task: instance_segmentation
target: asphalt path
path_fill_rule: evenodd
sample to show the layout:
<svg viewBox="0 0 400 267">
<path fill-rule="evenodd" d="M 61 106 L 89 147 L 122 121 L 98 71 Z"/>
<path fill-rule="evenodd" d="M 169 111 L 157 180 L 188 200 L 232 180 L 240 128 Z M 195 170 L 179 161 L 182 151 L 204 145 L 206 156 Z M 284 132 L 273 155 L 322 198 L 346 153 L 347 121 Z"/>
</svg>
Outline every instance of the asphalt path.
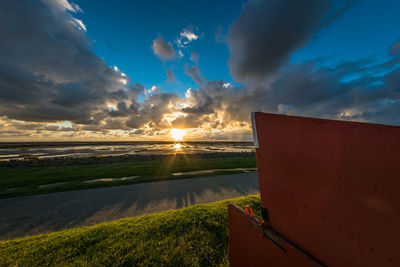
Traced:
<svg viewBox="0 0 400 267">
<path fill-rule="evenodd" d="M 42 233 L 52 232 L 74 227 L 87 226 L 118 219 L 165 211 L 172 209 L 177 209 L 201 203 L 205 203 L 259 193 L 257 172 L 242 174 L 175 180 L 103 188 L 55 193 L 6 199 L 0 200 L 0 240 L 4 240 Z"/>
</svg>

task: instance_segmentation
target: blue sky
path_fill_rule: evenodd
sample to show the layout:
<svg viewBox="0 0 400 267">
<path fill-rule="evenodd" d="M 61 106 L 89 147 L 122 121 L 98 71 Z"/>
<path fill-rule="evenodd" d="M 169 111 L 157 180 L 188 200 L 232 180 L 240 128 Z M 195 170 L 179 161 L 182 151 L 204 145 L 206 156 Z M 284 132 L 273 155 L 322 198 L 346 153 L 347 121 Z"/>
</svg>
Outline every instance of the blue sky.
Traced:
<svg viewBox="0 0 400 267">
<path fill-rule="evenodd" d="M 186 130 L 186 140 L 251 140 L 250 113 L 256 111 L 323 118 L 400 125 L 400 1 L 356 0 L 319 0 L 173 1 L 150 1 L 34 0 L 0 1 L 0 24 L 9 26 L 0 28 L 0 140 L 170 140 L 173 128 Z M 197 53 L 198 60 L 191 60 L 192 53 Z"/>
<path fill-rule="evenodd" d="M 341 60 L 358 60 L 361 58 L 372 58 L 378 61 L 388 60 L 389 46 L 400 39 L 400 20 L 399 16 L 400 6 L 400 1 L 384 1 L 364 0 L 358 1 L 336 20 L 321 30 L 315 33 L 315 37 L 303 48 L 293 54 L 292 59 L 295 62 L 317 58 L 322 58 L 327 60 L 329 64 L 334 64 Z"/>
<path fill-rule="evenodd" d="M 240 12 L 243 1 L 217 1 L 212 3 L 205 1 L 172 1 L 168 4 L 164 1 L 95 1 L 86 0 L 75 2 L 85 11 L 79 16 L 87 26 L 88 35 L 94 42 L 96 54 L 103 58 L 110 65 L 116 65 L 135 82 L 139 82 L 148 87 L 160 84 L 163 90 L 177 92 L 182 95 L 189 87 L 194 88 L 199 87 L 185 73 L 184 64 L 193 64 L 190 60 L 190 54 L 193 49 L 200 55 L 199 66 L 204 75 L 211 80 L 223 80 L 232 81 L 226 62 L 229 57 L 229 51 L 225 43 L 216 41 L 215 35 L 220 27 L 225 35 L 230 25 Z M 178 58 L 166 63 L 167 68 L 172 67 L 177 78 L 174 83 L 168 82 L 162 62 L 156 57 L 151 49 L 152 42 L 155 38 L 162 37 L 168 42 L 174 42 L 184 28 L 194 28 L 194 33 L 199 36 L 199 39 L 191 43 L 188 48 L 181 50 L 185 54 L 182 59 Z"/>
</svg>

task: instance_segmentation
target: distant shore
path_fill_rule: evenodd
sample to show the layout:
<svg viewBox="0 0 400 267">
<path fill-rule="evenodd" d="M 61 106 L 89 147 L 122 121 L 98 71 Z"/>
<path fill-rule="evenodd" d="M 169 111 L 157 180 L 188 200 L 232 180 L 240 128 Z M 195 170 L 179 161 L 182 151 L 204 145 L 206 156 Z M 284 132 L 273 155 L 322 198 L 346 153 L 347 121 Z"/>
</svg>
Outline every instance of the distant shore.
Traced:
<svg viewBox="0 0 400 267">
<path fill-rule="evenodd" d="M 152 145 L 157 144 L 174 144 L 178 142 L 174 141 L 77 141 L 63 142 L 59 141 L 43 142 L 38 141 L 36 142 L 30 142 L 0 142 L 0 149 L 19 148 L 44 147 L 60 147 L 83 146 L 97 146 L 102 145 L 102 146 L 106 145 L 110 146 L 123 145 L 127 146 L 131 145 L 146 144 Z M 177 143 L 190 144 L 234 144 L 251 145 L 254 143 L 251 141 L 186 141 L 182 142 Z"/>
</svg>

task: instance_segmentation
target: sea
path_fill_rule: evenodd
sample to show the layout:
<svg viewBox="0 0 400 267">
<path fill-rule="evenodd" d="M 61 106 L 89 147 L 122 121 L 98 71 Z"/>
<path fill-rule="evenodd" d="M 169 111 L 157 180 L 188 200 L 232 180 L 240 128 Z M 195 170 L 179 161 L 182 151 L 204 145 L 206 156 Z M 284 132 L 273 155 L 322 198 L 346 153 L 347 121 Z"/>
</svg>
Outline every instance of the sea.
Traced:
<svg viewBox="0 0 400 267">
<path fill-rule="evenodd" d="M 159 142 L 155 141 L 151 142 L 148 141 L 142 142 L 133 141 L 135 142 L 0 142 L 0 161 L 19 160 L 33 158 L 75 157 L 100 156 L 142 154 L 155 154 L 159 155 L 172 154 L 186 154 L 216 152 L 254 152 L 253 142 Z"/>
</svg>

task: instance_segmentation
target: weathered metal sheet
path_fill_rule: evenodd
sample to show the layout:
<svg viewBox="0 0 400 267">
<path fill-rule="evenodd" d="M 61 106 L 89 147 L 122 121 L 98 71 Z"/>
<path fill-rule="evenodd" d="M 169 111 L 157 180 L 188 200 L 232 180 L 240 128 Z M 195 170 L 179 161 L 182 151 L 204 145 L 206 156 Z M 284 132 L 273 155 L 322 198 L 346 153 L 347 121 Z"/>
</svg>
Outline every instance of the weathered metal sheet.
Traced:
<svg viewBox="0 0 400 267">
<path fill-rule="evenodd" d="M 262 206 L 268 209 L 270 225 L 289 240 L 329 266 L 400 266 L 400 127 L 361 123 L 318 119 L 262 113 L 254 113 L 254 118 L 258 144 L 256 151 Z"/>
<path fill-rule="evenodd" d="M 244 210 L 235 205 L 229 205 L 228 209 L 229 227 L 229 258 L 231 267 L 242 266 L 250 266 L 254 267 L 261 266 L 278 266 L 282 267 L 291 266 L 296 266 L 300 267 L 305 266 L 309 267 L 316 266 L 321 266 L 316 260 L 308 257 L 307 254 L 295 247 L 283 237 L 274 231 L 260 225 L 258 220 L 245 213 Z"/>
</svg>

